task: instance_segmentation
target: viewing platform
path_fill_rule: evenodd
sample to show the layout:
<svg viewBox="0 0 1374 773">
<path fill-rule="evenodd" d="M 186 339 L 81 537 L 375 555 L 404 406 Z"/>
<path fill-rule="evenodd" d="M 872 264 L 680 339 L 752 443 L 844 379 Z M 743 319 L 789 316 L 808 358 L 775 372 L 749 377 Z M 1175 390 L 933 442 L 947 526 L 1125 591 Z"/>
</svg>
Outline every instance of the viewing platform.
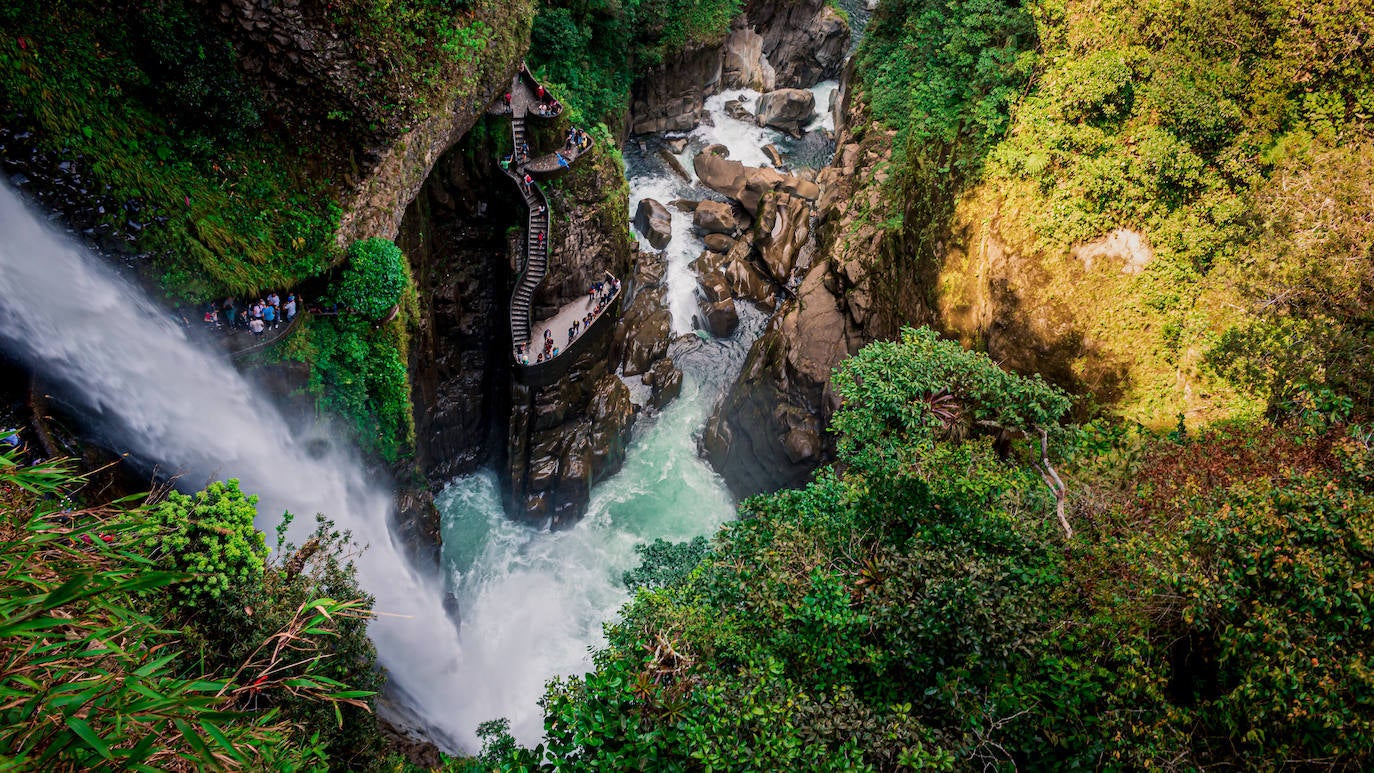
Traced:
<svg viewBox="0 0 1374 773">
<path fill-rule="evenodd" d="M 548 271 L 548 257 L 552 236 L 549 198 L 536 180 L 559 175 L 594 147 L 594 141 L 587 133 L 575 128 L 571 129 L 562 147 L 555 152 L 532 156 L 525 120 L 529 117 L 554 118 L 562 114 L 564 106 L 544 89 L 522 65 L 512 82 L 510 90 L 487 109 L 488 115 L 511 117 L 512 152 L 498 161 L 503 172 L 519 190 L 528 212 L 524 248 L 517 258 L 516 279 L 509 310 L 514 359 L 517 365 L 531 369 L 560 357 L 595 330 L 607 311 L 620 300 L 620 281 L 608 273 L 586 297 L 568 303 L 552 318 L 537 322 L 532 317 L 533 300 Z M 580 329 L 570 342 L 568 331 L 575 325 Z"/>
</svg>

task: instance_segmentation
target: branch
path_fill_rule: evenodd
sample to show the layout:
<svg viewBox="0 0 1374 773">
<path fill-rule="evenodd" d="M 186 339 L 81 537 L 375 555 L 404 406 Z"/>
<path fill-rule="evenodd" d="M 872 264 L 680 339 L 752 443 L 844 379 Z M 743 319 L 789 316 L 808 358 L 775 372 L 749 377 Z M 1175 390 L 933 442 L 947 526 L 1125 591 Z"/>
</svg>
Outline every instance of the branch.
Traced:
<svg viewBox="0 0 1374 773">
<path fill-rule="evenodd" d="M 1040 427 L 1041 446 L 1042 455 L 1037 470 L 1046 484 L 1056 496 L 1056 511 L 1058 519 L 1067 539 L 1072 539 L 1074 535 L 1073 530 L 1067 519 L 1065 512 L 1065 504 L 1067 488 L 1049 461 L 1047 431 Z"/>
</svg>

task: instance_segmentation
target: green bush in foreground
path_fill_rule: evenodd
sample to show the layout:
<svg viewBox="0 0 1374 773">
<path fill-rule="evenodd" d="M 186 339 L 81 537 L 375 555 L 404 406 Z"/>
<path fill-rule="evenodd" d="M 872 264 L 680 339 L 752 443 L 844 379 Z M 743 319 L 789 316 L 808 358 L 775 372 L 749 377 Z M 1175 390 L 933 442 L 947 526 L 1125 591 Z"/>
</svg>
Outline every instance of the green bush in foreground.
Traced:
<svg viewBox="0 0 1374 773">
<path fill-rule="evenodd" d="M 1287 768 L 1367 769 L 1374 760 L 1374 677 L 1367 666 L 1374 610 L 1374 443 L 1366 429 L 1325 424 L 1255 425 L 1188 437 L 1151 437 L 1111 428 L 1059 426 L 1067 398 L 1037 379 L 1020 378 L 925 331 L 907 331 L 900 342 L 872 344 L 844 364 L 834 382 L 844 401 L 834 420 L 845 432 L 836 469 L 821 471 L 805 489 L 749 498 L 704 554 L 690 546 L 648 548 L 635 599 L 611 627 L 590 675 L 551 682 L 545 697 L 545 742 L 523 750 L 491 725 L 484 754 L 498 755 L 505 770 L 1017 770 Z M 1056 524 L 1055 498 L 1043 480 L 1042 429 L 1070 491 L 1077 536 L 1067 540 Z"/>
<path fill-rule="evenodd" d="M 178 586 L 177 592 L 186 605 L 194 607 L 219 598 L 229 590 L 261 583 L 268 551 L 263 535 L 254 528 L 257 497 L 243 495 L 236 479 L 212 482 L 207 488 L 190 496 L 174 491 L 151 511 L 149 553 L 165 569 L 190 575 L 192 579 Z"/>
<path fill-rule="evenodd" d="M 401 299 L 409 280 L 404 255 L 394 243 L 385 238 L 371 238 L 352 243 L 347 253 L 348 261 L 339 281 L 332 289 L 333 297 L 341 306 L 370 320 L 379 319 L 390 311 Z"/>
<path fill-rule="evenodd" d="M 335 648 L 360 634 L 342 634 L 348 624 L 367 615 L 362 602 L 314 597 L 302 602 L 245 645 L 251 654 L 227 667 L 218 667 L 193 637 L 153 622 L 176 603 L 171 595 L 187 574 L 161 570 L 145 553 L 151 512 L 122 503 L 84 508 L 75 500 L 83 481 L 59 463 L 28 464 L 13 452 L 0 454 L 0 770 L 155 770 L 159 769 L 322 770 L 332 764 L 316 730 L 303 721 L 302 706 L 324 706 L 334 719 L 340 707 L 354 711 L 371 692 L 349 688 L 325 672 Z"/>
</svg>

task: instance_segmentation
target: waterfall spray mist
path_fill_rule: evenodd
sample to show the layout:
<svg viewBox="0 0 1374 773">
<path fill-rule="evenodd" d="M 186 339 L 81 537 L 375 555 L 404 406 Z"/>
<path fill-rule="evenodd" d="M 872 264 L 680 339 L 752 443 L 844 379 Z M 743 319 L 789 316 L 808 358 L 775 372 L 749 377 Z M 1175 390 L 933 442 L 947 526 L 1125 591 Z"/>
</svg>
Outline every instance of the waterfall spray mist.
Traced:
<svg viewBox="0 0 1374 773">
<path fill-rule="evenodd" d="M 199 348 L 151 300 L 72 241 L 43 224 L 11 189 L 0 186 L 0 343 L 63 391 L 63 396 L 91 418 L 99 432 L 112 446 L 181 476 L 180 481 L 194 489 L 213 479 L 238 478 L 244 491 L 260 495 L 257 527 L 271 534 L 284 510 L 297 514 L 293 537 L 298 542 L 320 511 L 367 548 L 357 561 L 360 584 L 376 597 L 375 610 L 381 615 L 368 628 L 393 687 L 436 740 L 448 744 L 471 729 L 448 726 L 443 720 L 463 694 L 456 665 L 459 651 L 456 629 L 443 609 L 441 581 L 415 571 L 387 528 L 393 503 L 389 492 L 368 478 L 347 445 L 293 434 L 271 402 L 246 381 L 224 358 Z"/>
</svg>

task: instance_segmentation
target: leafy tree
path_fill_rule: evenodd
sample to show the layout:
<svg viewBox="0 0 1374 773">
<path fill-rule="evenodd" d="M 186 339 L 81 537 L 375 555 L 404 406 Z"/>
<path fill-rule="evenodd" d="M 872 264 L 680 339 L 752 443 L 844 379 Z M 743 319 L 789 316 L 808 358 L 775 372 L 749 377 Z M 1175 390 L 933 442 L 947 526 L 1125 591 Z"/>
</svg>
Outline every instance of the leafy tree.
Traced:
<svg viewBox="0 0 1374 773">
<path fill-rule="evenodd" d="M 332 289 L 333 298 L 340 304 L 367 319 L 378 320 L 399 303 L 409 282 L 409 276 L 404 256 L 398 247 L 388 239 L 371 238 L 354 242 L 348 249 L 348 263 L 338 282 Z"/>
<path fill-rule="evenodd" d="M 637 568 L 625 572 L 622 579 L 625 585 L 633 592 L 641 588 L 651 589 L 673 585 L 683 581 L 691 572 L 711 551 L 707 538 L 699 536 L 687 542 L 673 543 L 657 538 L 651 543 L 634 547 L 642 563 Z"/>
</svg>

